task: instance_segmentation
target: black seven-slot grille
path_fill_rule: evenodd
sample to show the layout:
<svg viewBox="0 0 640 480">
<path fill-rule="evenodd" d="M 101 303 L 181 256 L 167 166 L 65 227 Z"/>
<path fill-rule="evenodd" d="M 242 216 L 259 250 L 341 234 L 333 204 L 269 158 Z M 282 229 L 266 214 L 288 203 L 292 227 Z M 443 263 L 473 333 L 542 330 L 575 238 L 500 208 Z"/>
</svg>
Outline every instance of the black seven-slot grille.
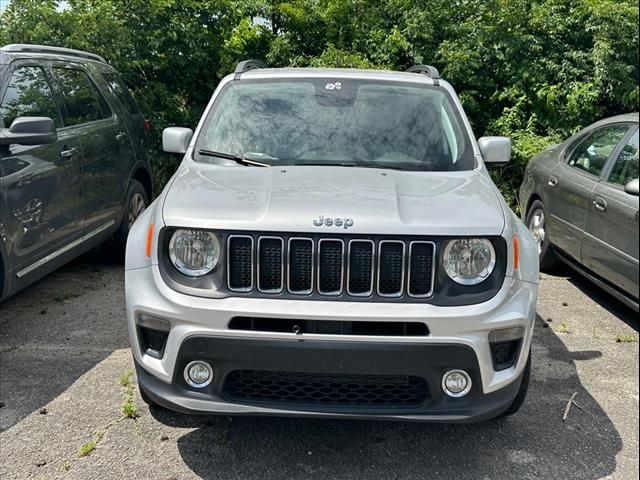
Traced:
<svg viewBox="0 0 640 480">
<path fill-rule="evenodd" d="M 360 375 L 288 372 L 249 370 L 235 370 L 228 375 L 223 386 L 223 395 L 229 401 L 277 404 L 296 404 L 312 406 L 366 406 L 378 408 L 417 407 L 429 400 L 429 391 L 425 380 L 416 376 Z"/>
<path fill-rule="evenodd" d="M 278 294 L 285 293 L 295 296 L 311 295 L 397 298 L 405 295 L 417 298 L 428 298 L 433 294 L 435 243 L 427 240 L 403 240 L 389 239 L 373 240 L 366 238 L 327 238 L 269 235 L 231 234 L 227 238 L 227 286 L 230 291 L 245 293 L 256 291 L 262 294 Z"/>
</svg>

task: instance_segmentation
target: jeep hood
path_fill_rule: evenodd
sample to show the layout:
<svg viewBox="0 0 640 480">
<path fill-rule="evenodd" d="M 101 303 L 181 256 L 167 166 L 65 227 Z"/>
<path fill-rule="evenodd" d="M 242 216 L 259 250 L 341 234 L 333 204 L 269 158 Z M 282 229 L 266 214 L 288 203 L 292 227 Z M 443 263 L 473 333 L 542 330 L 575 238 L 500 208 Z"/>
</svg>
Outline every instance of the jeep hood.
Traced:
<svg viewBox="0 0 640 480">
<path fill-rule="evenodd" d="M 456 235 L 501 235 L 505 222 L 503 204 L 490 180 L 477 171 L 449 172 L 428 172 L 400 171 L 366 168 L 319 166 L 256 167 L 204 165 L 184 162 L 166 193 L 163 209 L 163 219 L 167 225 L 212 229 L 259 231 L 377 234 Z M 353 220 L 351 227 L 339 226 L 313 225 L 320 216 Z"/>
</svg>

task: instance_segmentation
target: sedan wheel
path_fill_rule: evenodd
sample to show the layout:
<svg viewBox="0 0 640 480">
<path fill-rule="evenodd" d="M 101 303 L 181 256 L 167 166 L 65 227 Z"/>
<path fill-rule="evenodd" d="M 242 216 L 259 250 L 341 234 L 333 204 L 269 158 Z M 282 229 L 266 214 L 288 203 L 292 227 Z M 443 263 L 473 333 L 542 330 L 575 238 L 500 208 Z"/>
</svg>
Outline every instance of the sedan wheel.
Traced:
<svg viewBox="0 0 640 480">
<path fill-rule="evenodd" d="M 528 228 L 532 235 L 538 247 L 538 252 L 540 256 L 542 253 L 546 234 L 545 231 L 545 215 L 543 209 L 535 209 L 531 214 L 528 225 Z"/>
<path fill-rule="evenodd" d="M 557 261 L 550 237 L 547 230 L 546 219 L 546 215 L 544 206 L 540 200 L 535 200 L 528 211 L 526 219 L 526 225 L 537 245 L 540 265 L 540 269 L 546 271 L 551 270 L 557 265 Z"/>
</svg>

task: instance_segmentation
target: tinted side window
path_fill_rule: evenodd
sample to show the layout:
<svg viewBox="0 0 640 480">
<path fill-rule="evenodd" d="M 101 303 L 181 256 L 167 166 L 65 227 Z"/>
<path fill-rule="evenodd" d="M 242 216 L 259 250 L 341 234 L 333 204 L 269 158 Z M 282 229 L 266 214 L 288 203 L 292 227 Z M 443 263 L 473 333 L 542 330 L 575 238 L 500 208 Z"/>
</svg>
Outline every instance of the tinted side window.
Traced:
<svg viewBox="0 0 640 480">
<path fill-rule="evenodd" d="M 621 151 L 611 172 L 608 181 L 615 184 L 624 185 L 630 181 L 639 177 L 639 135 L 637 129 L 636 131 Z"/>
<path fill-rule="evenodd" d="M 573 167 L 587 172 L 595 176 L 599 176 L 607 160 L 612 152 L 625 134 L 629 130 L 629 125 L 614 125 L 599 129 L 593 133 L 574 150 L 571 155 L 568 164 Z"/>
<path fill-rule="evenodd" d="M 40 116 L 52 118 L 58 125 L 58 112 L 52 95 L 52 91 L 42 68 L 37 66 L 23 66 L 15 69 L 11 75 L 8 87 L 5 93 L 0 106 L 0 117 L 6 128 L 10 127 L 11 123 L 19 116 Z"/>
<path fill-rule="evenodd" d="M 125 85 L 120 75 L 115 72 L 102 72 L 103 77 L 107 83 L 111 92 L 118 98 L 130 114 L 135 114 L 139 113 L 139 110 L 132 95 Z"/>
<path fill-rule="evenodd" d="M 85 72 L 76 69 L 55 67 L 53 69 L 55 77 L 64 97 L 66 110 L 63 114 L 65 126 L 77 125 L 110 117 L 111 113 L 105 101 Z"/>
</svg>

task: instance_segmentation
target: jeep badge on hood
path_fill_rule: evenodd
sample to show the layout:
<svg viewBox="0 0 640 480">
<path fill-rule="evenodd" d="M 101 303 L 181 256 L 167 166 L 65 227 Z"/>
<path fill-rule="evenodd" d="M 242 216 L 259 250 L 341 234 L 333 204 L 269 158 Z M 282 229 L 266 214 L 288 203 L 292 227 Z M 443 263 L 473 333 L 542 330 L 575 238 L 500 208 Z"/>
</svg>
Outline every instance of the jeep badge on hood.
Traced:
<svg viewBox="0 0 640 480">
<path fill-rule="evenodd" d="M 343 218 L 339 217 L 333 218 L 329 217 L 325 217 L 321 215 L 316 219 L 313 220 L 313 224 L 318 227 L 323 226 L 329 226 L 343 227 L 345 230 L 353 226 L 354 222 L 352 218 Z"/>
</svg>

